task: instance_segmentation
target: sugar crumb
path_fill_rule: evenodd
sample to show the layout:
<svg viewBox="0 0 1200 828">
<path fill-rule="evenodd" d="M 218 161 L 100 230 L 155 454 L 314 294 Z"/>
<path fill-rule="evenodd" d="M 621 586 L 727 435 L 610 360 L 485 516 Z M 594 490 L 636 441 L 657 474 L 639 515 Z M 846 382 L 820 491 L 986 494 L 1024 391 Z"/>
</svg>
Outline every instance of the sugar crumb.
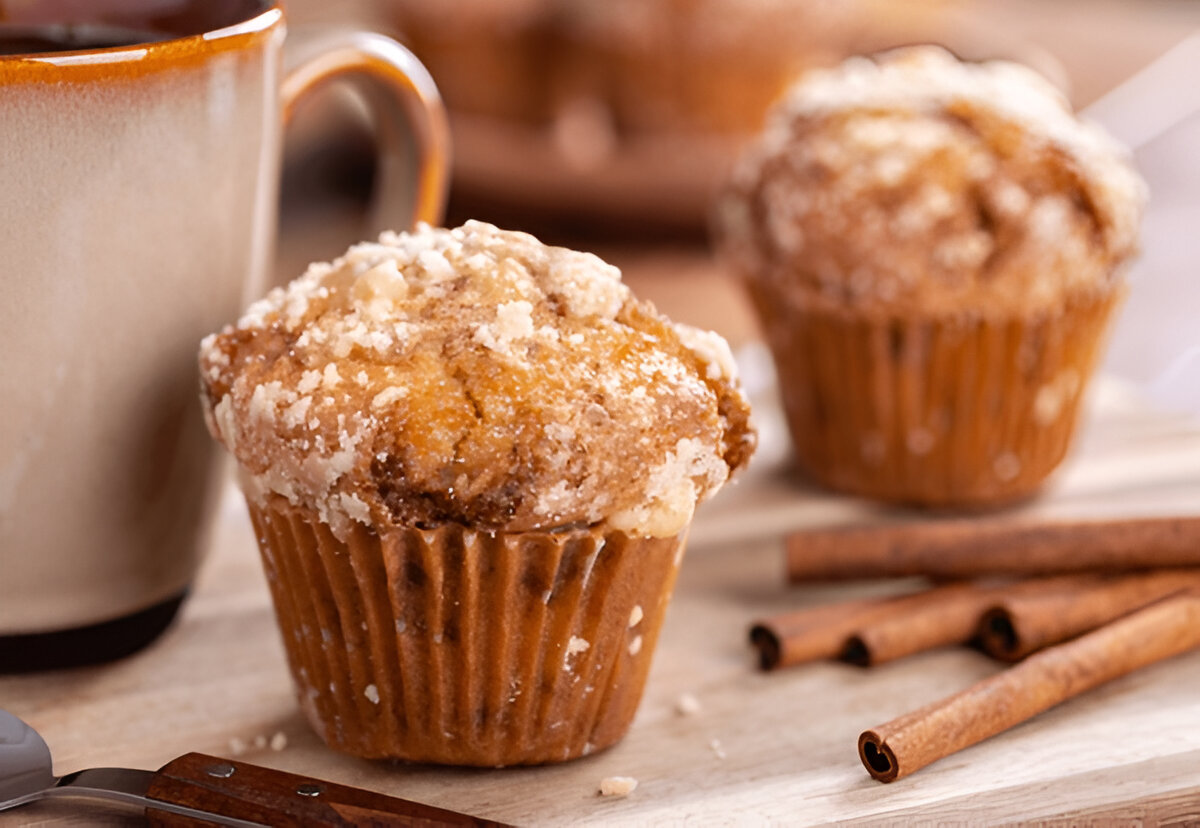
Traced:
<svg viewBox="0 0 1200 828">
<path fill-rule="evenodd" d="M 599 792 L 601 796 L 623 797 L 628 795 L 634 791 L 638 785 L 638 779 L 626 776 L 614 776 L 602 779 L 600 783 Z"/>
<path fill-rule="evenodd" d="M 564 654 L 563 669 L 568 671 L 571 669 L 570 660 L 573 656 L 586 651 L 590 648 L 590 642 L 584 639 L 572 635 L 569 640 Z"/>
<path fill-rule="evenodd" d="M 909 452 L 914 455 L 921 456 L 929 453 L 935 444 L 935 438 L 932 432 L 928 429 L 921 427 L 915 427 L 908 432 L 906 439 L 906 446 Z"/>
<path fill-rule="evenodd" d="M 993 464 L 993 471 L 997 479 L 1003 482 L 1007 482 L 1013 480 L 1020 474 L 1022 466 L 1018 457 L 1011 452 L 1005 452 L 997 456 Z"/>
<path fill-rule="evenodd" d="M 676 713 L 681 716 L 690 716 L 698 714 L 702 708 L 701 704 L 695 695 L 685 692 L 678 697 L 675 706 Z"/>
<path fill-rule="evenodd" d="M 307 370 L 303 372 L 297 386 L 297 390 L 302 394 L 309 394 L 321 385 L 322 379 L 321 373 L 313 370 Z"/>
<path fill-rule="evenodd" d="M 331 362 L 326 365 L 322 375 L 322 384 L 327 390 L 337 386 L 341 379 L 336 363 Z"/>
<path fill-rule="evenodd" d="M 408 392 L 406 388 L 399 386 L 390 386 L 377 393 L 373 398 L 371 404 L 372 409 L 383 409 L 388 407 L 407 396 Z"/>
</svg>

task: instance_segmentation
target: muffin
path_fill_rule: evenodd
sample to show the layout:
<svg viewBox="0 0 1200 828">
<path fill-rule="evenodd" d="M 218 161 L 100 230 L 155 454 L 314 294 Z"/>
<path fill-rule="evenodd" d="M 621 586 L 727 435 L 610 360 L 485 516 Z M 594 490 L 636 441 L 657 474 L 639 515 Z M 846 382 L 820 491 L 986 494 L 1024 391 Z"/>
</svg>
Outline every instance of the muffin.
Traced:
<svg viewBox="0 0 1200 828">
<path fill-rule="evenodd" d="M 592 101 L 608 110 L 612 125 L 623 135 L 664 132 L 670 134 L 748 134 L 760 128 L 764 112 L 794 78 L 811 67 L 831 65 L 868 44 L 903 42 L 915 33 L 941 32 L 947 0 L 923 0 L 902 5 L 879 0 L 578 0 L 473 0 L 450 4 L 434 0 L 388 0 L 383 4 L 402 38 L 433 73 L 451 109 L 525 124 L 542 125 L 570 115 L 580 99 Z"/>
<path fill-rule="evenodd" d="M 605 0 L 601 2 L 564 2 L 560 27 L 567 48 L 564 69 L 577 95 L 594 97 L 608 107 L 618 128 L 625 134 L 708 135 L 751 135 L 761 127 L 764 113 L 792 80 L 811 67 L 834 64 L 848 53 L 850 41 L 861 36 L 866 22 L 861 3 L 821 0 L 802 2 L 747 2 L 743 0 Z"/>
<path fill-rule="evenodd" d="M 757 129 L 766 107 L 798 70 L 845 55 L 847 39 L 863 27 L 864 14 L 856 5 L 839 2 L 746 3 L 730 0 L 510 0 L 448 4 L 434 0 L 391 0 L 386 4 L 405 41 L 432 72 L 452 109 L 521 123 L 547 125 L 579 98 L 593 100 L 609 109 L 614 123 L 623 131 L 666 130 L 671 132 Z"/>
<path fill-rule="evenodd" d="M 449 3 L 439 0 L 387 0 L 382 9 L 394 23 L 402 40 L 427 67 L 452 110 L 522 122 L 544 122 L 553 115 L 552 90 L 557 71 L 554 41 L 549 27 L 557 5 L 556 0 L 459 0 Z"/>
<path fill-rule="evenodd" d="M 1075 118 L 1062 94 L 1029 69 L 1007 62 L 964 63 L 937 47 L 915 47 L 846 62 L 836 70 L 815 72 L 794 86 L 772 113 L 762 137 L 745 152 L 718 204 L 715 229 L 725 259 L 746 285 L 775 358 L 783 401 L 798 461 L 814 479 L 834 489 L 895 502 L 949 506 L 994 504 L 1031 494 L 1064 457 L 1111 317 L 1125 292 L 1125 267 L 1136 251 L 1145 188 L 1124 151 L 1095 126 Z"/>
<path fill-rule="evenodd" d="M 204 404 L 210 431 L 236 458 L 300 703 L 311 724 L 330 746 L 356 756 L 495 767 L 566 760 L 612 745 L 626 732 L 638 704 L 694 508 L 747 462 L 756 442 L 728 348 L 720 336 L 673 324 L 630 294 L 616 269 L 589 254 L 544 246 L 533 237 L 474 222 L 452 230 L 425 227 L 354 246 L 333 264 L 313 264 L 303 276 L 252 306 L 237 324 L 203 340 L 200 357 Z"/>
<path fill-rule="evenodd" d="M 761 128 L 766 109 L 800 73 L 814 67 L 834 65 L 851 53 L 946 35 L 971 54 L 994 54 L 994 42 L 980 43 L 951 11 L 961 5 L 957 0 L 768 0 L 467 0 L 384 0 L 376 9 L 431 72 L 446 103 L 455 139 L 453 213 L 478 217 L 484 214 L 533 226 L 561 225 L 564 214 L 603 220 L 588 231 L 702 234 L 715 196 L 741 146 Z"/>
</svg>

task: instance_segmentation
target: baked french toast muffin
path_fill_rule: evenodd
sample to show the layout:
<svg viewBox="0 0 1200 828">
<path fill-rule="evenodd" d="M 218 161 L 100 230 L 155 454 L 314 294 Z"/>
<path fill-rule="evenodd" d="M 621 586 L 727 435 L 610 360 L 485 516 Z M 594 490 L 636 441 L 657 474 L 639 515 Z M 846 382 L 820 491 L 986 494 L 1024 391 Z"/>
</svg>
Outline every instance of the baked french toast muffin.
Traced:
<svg viewBox="0 0 1200 828">
<path fill-rule="evenodd" d="M 1111 318 L 1125 291 L 1127 265 L 1136 252 L 1146 189 L 1124 150 L 1097 127 L 1076 117 L 1062 94 L 1030 69 L 1008 62 L 966 63 L 930 45 L 849 60 L 838 69 L 813 72 L 795 85 L 773 112 L 761 137 L 743 156 L 717 207 L 716 230 L 724 258 L 748 288 L 778 367 L 781 391 L 798 460 L 816 480 L 836 489 L 897 502 L 953 506 L 997 503 L 1033 493 L 1065 456 Z"/>
<path fill-rule="evenodd" d="M 355 246 L 332 264 L 315 264 L 300 278 L 252 306 L 238 323 L 204 340 L 199 357 L 209 429 L 237 460 L 301 704 L 314 727 L 332 747 L 361 756 L 470 765 L 528 764 L 568 759 L 611 745 L 625 733 L 637 707 L 694 508 L 747 462 L 756 442 L 728 346 L 716 335 L 672 323 L 632 296 L 616 269 L 589 254 L 545 246 L 530 236 L 474 222 L 452 230 L 424 227 Z"/>
</svg>

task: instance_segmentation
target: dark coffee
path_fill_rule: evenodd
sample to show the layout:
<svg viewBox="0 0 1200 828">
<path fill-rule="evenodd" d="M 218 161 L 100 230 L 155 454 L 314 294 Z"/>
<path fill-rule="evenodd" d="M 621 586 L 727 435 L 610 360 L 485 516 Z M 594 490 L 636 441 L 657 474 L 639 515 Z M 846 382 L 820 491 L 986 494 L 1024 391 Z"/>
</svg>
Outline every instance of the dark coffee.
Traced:
<svg viewBox="0 0 1200 828">
<path fill-rule="evenodd" d="M 147 31 L 145 32 L 118 27 L 97 24 L 32 26 L 0 24 L 0 55 L 15 55 L 80 51 L 138 45 L 168 39 L 172 35 Z"/>
<path fill-rule="evenodd" d="M 10 9 L 0 0 L 0 56 L 89 50 L 131 46 L 196 35 L 249 20 L 272 7 L 270 0 L 175 0 L 139 3 L 128 0 L 96 0 L 81 12 L 78 3 L 60 4 L 54 0 L 42 0 Z"/>
</svg>

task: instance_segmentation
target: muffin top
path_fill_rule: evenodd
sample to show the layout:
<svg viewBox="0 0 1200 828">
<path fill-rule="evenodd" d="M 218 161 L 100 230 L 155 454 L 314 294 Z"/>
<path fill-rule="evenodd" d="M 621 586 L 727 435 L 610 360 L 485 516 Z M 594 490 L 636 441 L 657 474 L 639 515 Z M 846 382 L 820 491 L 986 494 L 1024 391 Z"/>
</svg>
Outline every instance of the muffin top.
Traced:
<svg viewBox="0 0 1200 828">
<path fill-rule="evenodd" d="M 1146 186 L 1128 162 L 1127 153 L 1097 126 L 1077 119 L 1063 95 L 1034 71 L 1010 62 L 964 63 L 939 47 L 922 46 L 847 61 L 837 69 L 812 72 L 792 87 L 772 112 L 763 135 L 742 157 L 717 209 L 717 232 L 728 261 L 746 278 L 765 280 L 809 305 L 869 312 L 978 313 L 1051 312 L 1072 296 L 1110 289 L 1135 251 Z"/>
<path fill-rule="evenodd" d="M 209 431 L 238 459 L 247 496 L 258 500 L 274 494 L 315 510 L 337 533 L 354 520 L 376 527 L 454 523 L 489 531 L 547 530 L 597 524 L 644 536 L 673 536 L 689 522 L 696 503 L 714 493 L 752 454 L 755 438 L 728 346 L 718 335 L 672 323 L 630 294 L 617 269 L 590 254 L 546 246 L 531 236 L 473 221 L 451 231 L 422 225 L 413 233 L 384 233 L 377 243 L 359 243 L 332 264 L 313 264 L 303 276 L 251 306 L 237 324 L 204 339 L 199 356 Z"/>
</svg>

